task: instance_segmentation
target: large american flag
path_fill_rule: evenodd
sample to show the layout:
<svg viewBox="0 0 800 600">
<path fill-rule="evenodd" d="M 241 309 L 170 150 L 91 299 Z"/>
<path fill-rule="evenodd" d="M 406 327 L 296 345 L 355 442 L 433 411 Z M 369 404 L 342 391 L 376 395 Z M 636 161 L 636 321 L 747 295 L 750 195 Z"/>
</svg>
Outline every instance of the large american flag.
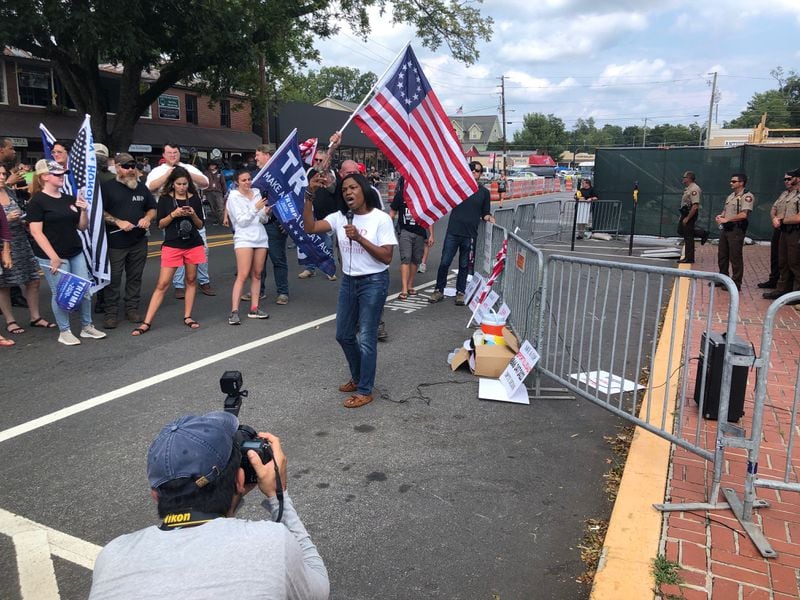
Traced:
<svg viewBox="0 0 800 600">
<path fill-rule="evenodd" d="M 81 189 L 85 189 L 85 198 L 88 204 L 87 210 L 89 219 L 88 227 L 85 231 L 79 232 L 83 246 L 83 252 L 89 266 L 89 272 L 93 281 L 92 294 L 101 289 L 110 283 L 111 276 L 101 190 L 99 183 L 90 122 L 90 116 L 86 115 L 83 123 L 69 152 L 70 183 L 76 197 Z"/>
<path fill-rule="evenodd" d="M 478 189 L 460 145 L 449 121 L 409 45 L 401 61 L 376 94 L 354 117 L 364 133 L 378 146 L 405 178 L 405 198 L 408 207 L 417 222 L 425 226 L 430 226 Z"/>
</svg>

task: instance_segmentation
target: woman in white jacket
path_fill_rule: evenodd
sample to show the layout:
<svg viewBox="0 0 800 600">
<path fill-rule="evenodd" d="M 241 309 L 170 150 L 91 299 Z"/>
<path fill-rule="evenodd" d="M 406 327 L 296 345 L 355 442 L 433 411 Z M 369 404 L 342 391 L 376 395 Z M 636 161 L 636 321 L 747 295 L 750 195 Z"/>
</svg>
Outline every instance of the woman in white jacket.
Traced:
<svg viewBox="0 0 800 600">
<path fill-rule="evenodd" d="M 243 169 L 236 172 L 234 180 L 236 187 L 229 192 L 226 207 L 230 224 L 234 232 L 234 249 L 236 257 L 237 273 L 231 296 L 231 311 L 228 321 L 229 325 L 241 325 L 238 308 L 242 291 L 247 277 L 251 278 L 250 289 L 251 304 L 247 318 L 266 319 L 270 316 L 258 307 L 260 283 L 263 269 L 268 251 L 268 238 L 264 225 L 267 221 L 270 209 L 258 190 L 251 187 L 251 176 L 249 171 Z"/>
</svg>

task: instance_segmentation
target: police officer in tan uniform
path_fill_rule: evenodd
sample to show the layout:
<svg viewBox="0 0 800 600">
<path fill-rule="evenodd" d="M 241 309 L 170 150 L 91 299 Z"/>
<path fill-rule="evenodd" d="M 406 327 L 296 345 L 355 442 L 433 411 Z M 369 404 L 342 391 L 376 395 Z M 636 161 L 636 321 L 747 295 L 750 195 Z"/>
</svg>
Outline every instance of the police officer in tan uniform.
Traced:
<svg viewBox="0 0 800 600">
<path fill-rule="evenodd" d="M 699 213 L 702 190 L 696 183 L 695 173 L 691 171 L 686 171 L 682 178 L 685 188 L 681 199 L 680 212 L 680 219 L 678 225 L 678 234 L 684 238 L 684 257 L 677 262 L 690 264 L 695 262 L 695 250 L 694 241 L 696 237 L 700 237 L 702 246 L 707 242 L 709 234 L 706 230 L 695 226 Z"/>
<path fill-rule="evenodd" d="M 743 275 L 743 257 L 742 253 L 749 215 L 754 208 L 755 200 L 754 195 L 745 189 L 747 177 L 744 173 L 734 173 L 729 181 L 732 192 L 726 199 L 722 211 L 715 219 L 721 229 L 718 254 L 719 273 L 729 275 L 729 265 L 732 272 L 731 276 L 737 288 L 741 290 Z M 717 286 L 725 288 L 718 283 Z"/>
<path fill-rule="evenodd" d="M 785 173 L 784 180 L 787 189 L 782 193 L 773 205 L 771 212 L 773 227 L 781 232 L 778 241 L 779 280 L 774 291 L 764 293 L 762 297 L 768 299 L 775 299 L 792 291 L 800 290 L 800 237 L 800 169 Z"/>
<path fill-rule="evenodd" d="M 757 288 L 767 289 L 776 288 L 780 277 L 779 256 L 779 250 L 781 231 L 780 220 L 775 218 L 783 215 L 783 204 L 787 198 L 793 195 L 794 179 L 787 171 L 783 178 L 785 189 L 773 205 L 770 212 L 771 223 L 773 227 L 772 235 L 770 243 L 770 272 L 767 280 L 757 284 Z"/>
</svg>

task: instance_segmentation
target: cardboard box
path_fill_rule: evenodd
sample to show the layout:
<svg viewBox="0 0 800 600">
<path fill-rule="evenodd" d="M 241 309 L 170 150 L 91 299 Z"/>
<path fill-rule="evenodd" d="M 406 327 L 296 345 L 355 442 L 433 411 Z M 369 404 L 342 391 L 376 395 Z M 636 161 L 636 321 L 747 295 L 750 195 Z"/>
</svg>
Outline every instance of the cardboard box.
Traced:
<svg viewBox="0 0 800 600">
<path fill-rule="evenodd" d="M 476 347 L 474 353 L 463 347 L 455 354 L 450 369 L 454 371 L 467 362 L 473 374 L 483 377 L 498 378 L 515 355 L 519 349 L 518 338 L 505 326 L 502 333 L 506 346 L 494 345 L 480 345 Z"/>
</svg>

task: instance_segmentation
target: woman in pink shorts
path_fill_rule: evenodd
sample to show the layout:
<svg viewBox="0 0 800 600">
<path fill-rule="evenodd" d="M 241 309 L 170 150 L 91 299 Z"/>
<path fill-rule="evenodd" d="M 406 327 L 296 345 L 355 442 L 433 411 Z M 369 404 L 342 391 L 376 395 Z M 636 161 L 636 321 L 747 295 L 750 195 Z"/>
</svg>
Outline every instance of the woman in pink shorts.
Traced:
<svg viewBox="0 0 800 600">
<path fill-rule="evenodd" d="M 132 335 L 139 336 L 150 330 L 152 321 L 161 305 L 176 269 L 181 266 L 185 266 L 185 274 L 186 288 L 184 302 L 184 324 L 193 330 L 200 326 L 191 316 L 196 290 L 197 265 L 206 261 L 203 240 L 198 231 L 204 227 L 203 213 L 200 196 L 188 172 L 180 166 L 175 166 L 164 184 L 163 193 L 158 200 L 157 217 L 158 228 L 164 231 L 161 259 L 161 270 L 142 325 L 133 330 Z"/>
</svg>

